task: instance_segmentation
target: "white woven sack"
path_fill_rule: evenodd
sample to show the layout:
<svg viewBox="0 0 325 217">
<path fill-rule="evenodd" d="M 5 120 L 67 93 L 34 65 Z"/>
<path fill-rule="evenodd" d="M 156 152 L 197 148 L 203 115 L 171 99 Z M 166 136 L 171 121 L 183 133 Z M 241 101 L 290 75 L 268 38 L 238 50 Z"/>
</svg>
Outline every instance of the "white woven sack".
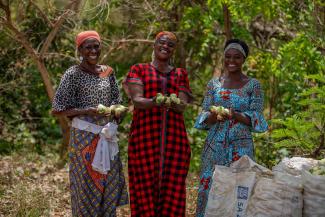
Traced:
<svg viewBox="0 0 325 217">
<path fill-rule="evenodd" d="M 306 217 L 324 217 L 325 215 L 325 176 L 314 175 L 310 173 L 307 171 L 303 171 L 302 173 L 302 177 L 304 189 L 303 198 L 304 205 L 303 212 L 303 216 Z"/>
<path fill-rule="evenodd" d="M 283 158 L 280 163 L 273 167 L 272 170 L 272 171 L 276 172 L 280 172 L 285 173 L 296 176 L 300 176 L 303 170 L 308 170 L 317 165 L 318 163 L 318 161 L 314 159 L 310 158 L 297 157 L 293 157 L 291 158 Z"/>
<path fill-rule="evenodd" d="M 246 217 L 246 210 L 251 192 L 255 182 L 256 173 L 247 171 L 248 167 L 249 167 L 247 159 L 242 158 L 237 161 L 237 168 L 228 167 L 216 165 L 215 168 L 214 174 L 212 178 L 212 183 L 205 212 L 205 217 Z"/>
<path fill-rule="evenodd" d="M 302 208 L 303 204 L 301 180 L 300 179 L 290 175 L 279 173 L 275 174 L 274 178 L 262 178 L 258 180 L 256 184 L 250 201 L 247 210 L 247 216 L 252 217 L 302 217 Z"/>
</svg>

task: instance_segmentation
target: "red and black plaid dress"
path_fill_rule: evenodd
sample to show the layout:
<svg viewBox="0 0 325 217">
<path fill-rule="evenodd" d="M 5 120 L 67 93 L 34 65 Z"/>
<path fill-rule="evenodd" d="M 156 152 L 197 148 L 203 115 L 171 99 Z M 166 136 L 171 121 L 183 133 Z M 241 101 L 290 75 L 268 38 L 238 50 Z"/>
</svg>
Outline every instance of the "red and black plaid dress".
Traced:
<svg viewBox="0 0 325 217">
<path fill-rule="evenodd" d="M 159 107 L 155 107 L 151 109 L 135 109 L 134 111 L 129 140 L 128 155 L 128 168 L 129 172 L 131 213 L 132 217 L 160 217 L 164 216 L 173 217 L 180 217 L 185 216 L 186 200 L 186 187 L 185 182 L 189 167 L 190 157 L 191 153 L 184 122 L 183 115 L 174 111 Z M 132 66 L 127 76 L 126 82 L 143 86 L 144 94 L 144 98 L 152 98 L 158 93 L 168 94 L 175 93 L 182 91 L 191 94 L 186 70 L 181 68 L 174 69 L 166 74 L 161 73 L 154 68 L 151 64 L 138 64 Z"/>
</svg>

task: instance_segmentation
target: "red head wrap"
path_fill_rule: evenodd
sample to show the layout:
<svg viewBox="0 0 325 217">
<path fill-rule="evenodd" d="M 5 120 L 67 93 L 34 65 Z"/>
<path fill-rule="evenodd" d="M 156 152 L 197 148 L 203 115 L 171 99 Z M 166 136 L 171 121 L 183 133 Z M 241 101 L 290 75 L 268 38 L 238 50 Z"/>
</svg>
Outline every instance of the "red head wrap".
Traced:
<svg viewBox="0 0 325 217">
<path fill-rule="evenodd" d="M 93 38 L 99 41 L 100 42 L 101 40 L 99 35 L 96 31 L 88 30 L 90 31 L 85 31 L 81 32 L 76 36 L 76 40 L 75 40 L 77 48 L 86 40 L 90 38 Z"/>
<path fill-rule="evenodd" d="M 177 38 L 175 34 L 171 32 L 167 31 L 164 31 L 160 32 L 156 35 L 155 40 L 156 40 L 163 36 L 163 35 L 167 35 L 168 37 L 169 38 L 173 40 L 177 41 Z"/>
</svg>

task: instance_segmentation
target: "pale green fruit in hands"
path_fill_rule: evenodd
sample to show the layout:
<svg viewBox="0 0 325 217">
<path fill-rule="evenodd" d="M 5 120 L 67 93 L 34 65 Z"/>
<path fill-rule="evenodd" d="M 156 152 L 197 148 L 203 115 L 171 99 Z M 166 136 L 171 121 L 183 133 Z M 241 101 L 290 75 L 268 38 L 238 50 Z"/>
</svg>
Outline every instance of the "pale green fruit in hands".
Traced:
<svg viewBox="0 0 325 217">
<path fill-rule="evenodd" d="M 97 107 L 97 109 L 98 113 L 103 114 L 105 113 L 107 107 L 101 104 L 100 103 Z"/>
<path fill-rule="evenodd" d="M 217 113 L 222 113 L 224 108 L 221 106 L 217 106 L 216 109 Z"/>
<path fill-rule="evenodd" d="M 98 113 L 103 114 L 110 114 L 111 112 L 111 111 L 110 107 L 107 107 L 101 104 L 100 103 L 97 107 L 97 109 Z"/>
<path fill-rule="evenodd" d="M 230 110 L 226 108 L 225 108 L 222 106 L 211 106 L 210 109 L 211 112 L 217 114 L 217 115 L 219 114 L 225 116 L 223 115 L 228 115 L 230 114 Z"/>
<path fill-rule="evenodd" d="M 166 99 L 165 95 L 164 97 L 163 94 L 159 93 L 157 93 L 156 98 L 156 103 L 159 104 L 163 103 Z"/>
<path fill-rule="evenodd" d="M 110 109 L 113 111 L 120 106 L 117 104 L 114 105 L 112 105 L 111 104 Z"/>
<path fill-rule="evenodd" d="M 180 99 L 178 98 L 171 98 L 172 102 L 178 105 L 181 103 Z"/>
<path fill-rule="evenodd" d="M 225 108 L 223 108 L 222 113 L 224 115 L 229 115 L 230 113 L 229 109 Z"/>
<path fill-rule="evenodd" d="M 217 107 L 215 106 L 211 106 L 210 109 L 211 112 L 217 114 Z"/>
<path fill-rule="evenodd" d="M 171 105 L 171 98 L 170 97 L 166 97 L 165 102 L 166 105 L 169 106 Z"/>
<path fill-rule="evenodd" d="M 171 96 L 169 97 L 173 98 L 177 98 L 177 95 L 174 93 L 173 93 L 169 95 Z"/>
<path fill-rule="evenodd" d="M 122 114 L 128 111 L 128 107 L 122 106 L 124 105 L 116 104 L 115 105 L 111 105 L 109 108 L 110 111 L 108 112 L 112 115 L 117 116 L 115 117 L 120 117 L 121 115 Z"/>
<path fill-rule="evenodd" d="M 176 104 L 180 104 L 182 102 L 180 100 L 175 93 L 174 93 L 170 94 L 171 103 L 172 102 Z"/>
<path fill-rule="evenodd" d="M 123 112 L 124 109 L 122 108 L 116 108 L 114 111 L 114 113 L 116 117 L 120 117 L 120 116 Z"/>
<path fill-rule="evenodd" d="M 223 120 L 223 117 L 219 114 L 217 114 L 217 120 L 219 121 Z"/>
<path fill-rule="evenodd" d="M 122 109 L 122 113 L 127 112 L 128 111 L 128 107 L 122 106 L 121 109 Z"/>
</svg>

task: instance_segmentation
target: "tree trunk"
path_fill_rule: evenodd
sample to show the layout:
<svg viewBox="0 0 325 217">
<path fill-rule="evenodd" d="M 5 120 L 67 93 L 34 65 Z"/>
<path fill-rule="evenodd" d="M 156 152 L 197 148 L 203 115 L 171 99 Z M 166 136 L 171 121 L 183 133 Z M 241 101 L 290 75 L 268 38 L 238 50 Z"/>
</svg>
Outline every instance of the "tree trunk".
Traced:
<svg viewBox="0 0 325 217">
<path fill-rule="evenodd" d="M 224 4 L 223 7 L 224 23 L 224 29 L 227 41 L 228 40 L 232 38 L 231 27 L 230 15 L 229 10 L 226 4 Z"/>
<path fill-rule="evenodd" d="M 66 18 L 70 13 L 70 7 L 74 7 L 74 4 L 79 3 L 76 7 L 80 5 L 80 0 L 71 0 L 69 4 L 63 14 L 57 18 L 55 23 L 50 25 L 52 28 L 43 45 L 40 52 L 34 49 L 25 34 L 18 29 L 12 19 L 10 7 L 9 2 L 6 4 L 0 1 L 0 9 L 4 11 L 5 15 L 0 17 L 2 22 L 0 23 L 8 29 L 12 34 L 14 39 L 22 45 L 27 51 L 27 52 L 36 65 L 41 75 L 48 97 L 51 102 L 52 102 L 55 92 L 47 69 L 44 63 L 44 55 L 47 51 L 50 45 Z M 60 150 L 62 158 L 67 149 L 69 141 L 69 123 L 67 118 L 62 117 L 58 117 L 59 123 L 62 130 L 63 137 L 63 141 Z"/>
<path fill-rule="evenodd" d="M 40 59 L 35 60 L 37 64 L 37 67 L 41 75 L 49 100 L 52 102 L 55 93 L 52 82 L 51 83 L 50 77 L 48 71 L 45 66 L 44 62 L 39 58 Z M 60 149 L 60 153 L 61 157 L 64 157 L 64 155 L 67 149 L 69 142 L 69 134 L 70 128 L 68 119 L 64 117 L 58 117 L 59 125 L 60 125 L 63 137 L 63 140 Z"/>
</svg>

